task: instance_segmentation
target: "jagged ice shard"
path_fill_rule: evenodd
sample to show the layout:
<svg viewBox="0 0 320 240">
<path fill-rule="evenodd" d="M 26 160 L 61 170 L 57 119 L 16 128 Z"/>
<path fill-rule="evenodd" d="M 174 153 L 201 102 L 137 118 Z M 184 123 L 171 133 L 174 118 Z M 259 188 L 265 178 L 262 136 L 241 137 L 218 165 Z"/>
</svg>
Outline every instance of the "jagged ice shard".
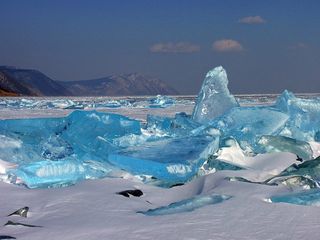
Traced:
<svg viewBox="0 0 320 240">
<path fill-rule="evenodd" d="M 141 132 L 140 122 L 120 115 L 90 111 L 75 111 L 68 116 L 61 118 L 26 119 L 8 120 L 0 120 L 0 139 L 2 143 L 0 157 L 2 161 L 17 164 L 15 168 L 6 170 L 5 176 L 0 177 L 9 182 L 26 185 L 30 188 L 66 186 L 85 179 L 92 179 L 104 177 L 115 172 L 124 170 L 132 174 L 151 176 L 161 183 L 168 185 L 183 182 L 191 179 L 197 174 L 198 170 L 210 155 L 217 151 L 219 144 L 219 131 L 205 132 L 195 135 L 189 136 L 191 130 L 200 125 L 193 122 L 187 115 L 179 114 L 173 119 L 165 118 L 158 123 L 151 116 L 149 126 Z M 154 128 L 158 128 L 167 133 L 159 135 L 153 132 Z"/>
<path fill-rule="evenodd" d="M 65 118 L 22 119 L 14 120 L 4 120 L 0 121 L 0 138 L 6 146 L 0 153 L 0 160 L 7 162 L 11 162 L 17 164 L 17 168 L 11 169 L 7 172 L 9 180 L 17 184 L 21 183 L 26 185 L 31 188 L 38 187 L 42 187 L 63 186 L 72 184 L 80 180 L 103 177 L 113 168 L 108 162 L 108 155 L 118 147 L 112 143 L 112 139 L 122 137 L 128 134 L 141 134 L 140 122 L 120 115 L 114 114 L 101 113 L 94 111 L 75 111 Z"/>
<path fill-rule="evenodd" d="M 235 138 L 244 149 L 248 147 L 254 149 L 257 141 L 260 136 L 267 135 L 272 135 L 276 134 L 281 130 L 288 119 L 287 115 L 275 109 L 267 107 L 237 107 L 233 108 L 225 114 L 209 122 L 209 125 L 220 130 L 222 134 L 222 139 L 227 138 Z"/>
<path fill-rule="evenodd" d="M 289 115 L 289 119 L 286 124 L 285 128 L 282 130 L 281 135 L 305 141 L 320 141 L 320 103 L 319 99 L 303 99 L 295 97 L 294 94 L 286 90 L 279 97 L 276 102 L 275 107 L 279 109 L 283 112 Z"/>
<path fill-rule="evenodd" d="M 192 119 L 202 124 L 207 122 L 223 114 L 230 109 L 239 105 L 234 96 L 230 94 L 228 87 L 228 80 L 226 70 L 221 66 L 215 68 L 208 72 L 203 83 L 199 94 L 196 103 L 192 116 Z"/>
</svg>

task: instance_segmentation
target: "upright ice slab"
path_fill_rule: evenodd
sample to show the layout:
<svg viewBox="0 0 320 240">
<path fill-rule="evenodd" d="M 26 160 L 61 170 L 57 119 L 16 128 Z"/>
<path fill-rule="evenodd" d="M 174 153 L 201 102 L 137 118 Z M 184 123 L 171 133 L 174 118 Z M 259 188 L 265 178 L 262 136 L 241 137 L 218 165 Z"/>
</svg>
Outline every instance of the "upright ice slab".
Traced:
<svg viewBox="0 0 320 240">
<path fill-rule="evenodd" d="M 258 152 L 259 150 L 263 153 L 278 152 L 289 152 L 294 153 L 302 159 L 304 160 L 308 160 L 312 159 L 313 155 L 313 152 L 309 144 L 309 143 L 295 139 L 289 138 L 290 137 L 279 136 L 275 136 L 265 135 L 260 138 L 258 142 Z"/>
<path fill-rule="evenodd" d="M 319 99 L 304 99 L 296 97 L 294 94 L 286 90 L 282 94 L 277 100 L 275 107 L 288 114 L 289 115 L 289 119 L 284 129 L 280 134 L 285 136 L 304 141 L 320 141 L 320 103 Z"/>
<path fill-rule="evenodd" d="M 288 115 L 276 109 L 267 107 L 235 107 L 223 115 L 210 122 L 209 125 L 221 131 L 221 139 L 231 138 L 235 138 L 240 145 L 243 149 L 251 148 L 249 149 L 254 150 L 257 142 L 260 136 L 267 135 L 276 135 L 283 127 L 288 119 Z"/>
<path fill-rule="evenodd" d="M 208 72 L 206 76 L 197 99 L 196 104 L 192 115 L 192 119 L 200 123 L 205 123 L 221 115 L 230 109 L 234 107 L 239 105 L 233 95 L 231 95 L 227 86 L 228 82 L 227 74 L 225 69 L 221 66 L 215 68 Z"/>
</svg>

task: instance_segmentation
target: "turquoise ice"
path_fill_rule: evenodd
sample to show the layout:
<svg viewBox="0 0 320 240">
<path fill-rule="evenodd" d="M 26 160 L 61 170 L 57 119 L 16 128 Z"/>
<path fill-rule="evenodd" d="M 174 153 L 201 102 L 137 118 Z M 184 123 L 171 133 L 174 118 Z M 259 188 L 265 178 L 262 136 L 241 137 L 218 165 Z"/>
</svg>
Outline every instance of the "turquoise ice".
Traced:
<svg viewBox="0 0 320 240">
<path fill-rule="evenodd" d="M 289 119 L 281 133 L 281 135 L 287 136 L 293 138 L 306 141 L 320 141 L 320 103 L 319 99 L 304 99 L 295 97 L 294 94 L 286 90 L 282 94 L 277 100 L 275 107 L 279 109 L 283 112 L 289 114 Z"/>
<path fill-rule="evenodd" d="M 163 215 L 174 214 L 193 211 L 197 209 L 208 205 L 217 204 L 230 199 L 232 197 L 231 196 L 215 194 L 210 194 L 212 195 L 198 196 L 170 204 L 170 205 L 157 208 L 142 212 L 138 212 L 149 216 L 156 216 Z"/>
<path fill-rule="evenodd" d="M 203 124 L 223 114 L 230 109 L 239 105 L 233 95 L 231 95 L 227 86 L 228 82 L 227 74 L 223 67 L 220 66 L 213 69 L 207 73 L 196 101 L 196 105 L 193 111 L 192 118 L 196 121 Z"/>
</svg>

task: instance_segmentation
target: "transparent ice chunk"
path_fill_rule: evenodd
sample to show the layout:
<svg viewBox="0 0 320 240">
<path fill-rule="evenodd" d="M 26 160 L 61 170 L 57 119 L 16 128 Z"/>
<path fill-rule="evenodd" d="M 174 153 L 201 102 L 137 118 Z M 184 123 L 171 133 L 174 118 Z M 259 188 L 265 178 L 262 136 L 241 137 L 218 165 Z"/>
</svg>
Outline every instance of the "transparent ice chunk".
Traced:
<svg viewBox="0 0 320 240">
<path fill-rule="evenodd" d="M 170 106 L 174 104 L 175 104 L 175 100 L 174 99 L 167 96 L 157 95 L 156 98 L 152 98 L 150 101 L 150 105 L 148 105 L 152 108 L 165 108 Z"/>
<path fill-rule="evenodd" d="M 282 132 L 279 134 L 300 140 L 307 141 L 320 141 L 320 101 L 317 99 L 304 99 L 295 97 L 294 94 L 285 90 L 278 98 L 276 102 L 275 107 L 286 113 L 290 116 L 286 125 Z"/>
<path fill-rule="evenodd" d="M 276 152 L 289 152 L 294 153 L 299 157 L 304 160 L 311 160 L 313 157 L 313 152 L 309 144 L 309 143 L 287 137 L 281 136 L 277 136 L 265 135 L 260 138 L 258 142 L 260 151 L 258 151 L 263 153 Z"/>
<path fill-rule="evenodd" d="M 166 138 L 156 141 L 146 142 L 140 145 L 127 147 L 119 150 L 115 153 L 109 155 L 109 162 L 122 169 L 136 175 L 150 175 L 159 180 L 164 182 L 171 183 L 184 182 L 189 180 L 196 175 L 198 170 L 211 154 L 213 154 L 218 148 L 219 140 L 219 136 L 209 136 L 203 135 L 199 136 L 176 138 Z"/>
<path fill-rule="evenodd" d="M 203 124 L 223 114 L 227 111 L 234 107 L 239 106 L 238 102 L 236 100 L 233 95 L 231 95 L 227 86 L 228 84 L 228 80 L 226 72 L 223 67 L 220 66 L 215 68 L 208 72 L 205 78 L 198 96 L 195 107 L 193 111 L 192 118 L 196 121 Z"/>
<path fill-rule="evenodd" d="M 209 123 L 209 126 L 213 127 L 220 130 L 223 139 L 229 138 L 233 138 L 237 140 L 237 141 L 243 149 L 250 148 L 254 148 L 256 143 L 260 136 L 267 135 L 275 135 L 283 128 L 286 123 L 288 119 L 288 114 L 283 113 L 276 109 L 268 107 L 236 107 L 233 108 L 222 116 Z"/>
</svg>

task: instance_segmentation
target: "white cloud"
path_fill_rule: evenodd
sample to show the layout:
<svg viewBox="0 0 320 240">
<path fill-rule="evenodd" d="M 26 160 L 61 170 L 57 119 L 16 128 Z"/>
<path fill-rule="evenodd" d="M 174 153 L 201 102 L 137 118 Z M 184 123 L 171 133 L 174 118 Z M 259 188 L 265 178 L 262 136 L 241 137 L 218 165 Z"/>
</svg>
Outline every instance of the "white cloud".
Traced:
<svg viewBox="0 0 320 240">
<path fill-rule="evenodd" d="M 218 40 L 214 42 L 212 46 L 213 48 L 213 50 L 220 52 L 239 52 L 244 50 L 243 46 L 237 41 L 236 40 L 228 39 L 221 39 L 223 40 Z"/>
<path fill-rule="evenodd" d="M 260 16 L 249 16 L 242 18 L 238 20 L 239 23 L 248 24 L 261 24 L 266 23 L 266 20 L 264 19 Z"/>
<path fill-rule="evenodd" d="M 149 50 L 154 53 L 191 53 L 196 52 L 200 50 L 200 46 L 192 43 L 186 42 L 178 42 L 174 43 L 172 42 L 169 42 L 165 43 L 157 43 L 151 46 Z"/>
<path fill-rule="evenodd" d="M 295 50 L 300 49 L 307 49 L 308 47 L 309 46 L 304 43 L 300 42 L 295 44 L 294 44 L 290 46 L 289 45 L 289 49 Z"/>
</svg>

